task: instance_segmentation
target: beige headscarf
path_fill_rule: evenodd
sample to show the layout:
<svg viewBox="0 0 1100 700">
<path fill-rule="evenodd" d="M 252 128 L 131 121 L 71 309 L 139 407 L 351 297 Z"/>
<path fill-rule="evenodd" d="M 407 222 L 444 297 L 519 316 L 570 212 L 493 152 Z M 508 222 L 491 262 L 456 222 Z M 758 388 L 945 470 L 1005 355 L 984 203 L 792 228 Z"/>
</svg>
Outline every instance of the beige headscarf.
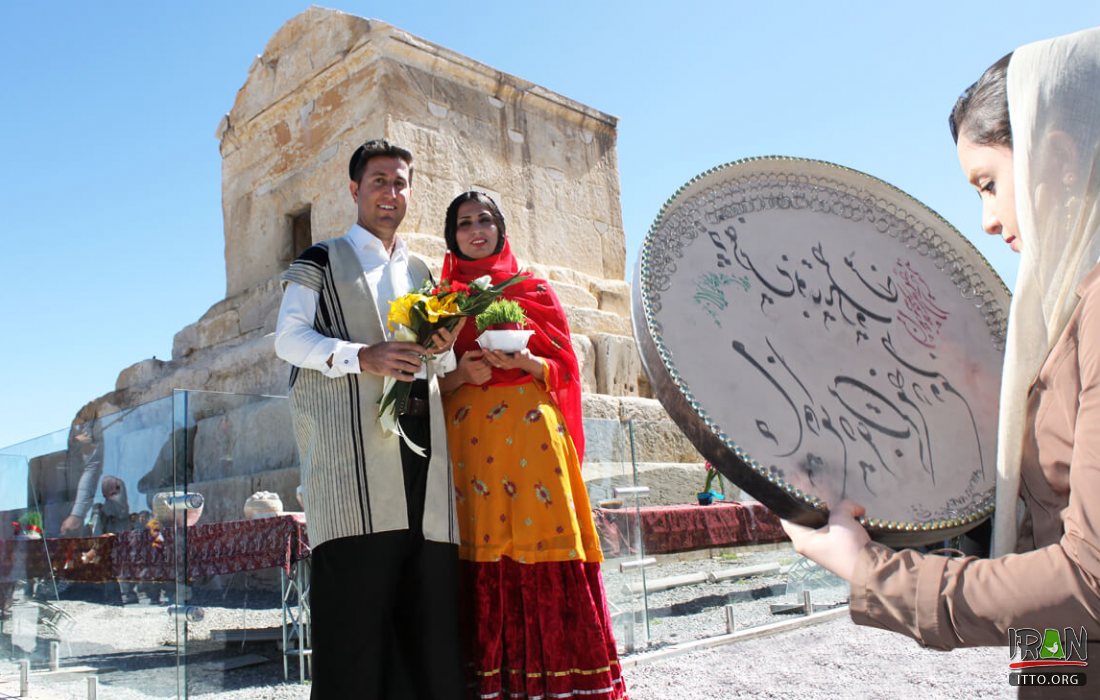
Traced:
<svg viewBox="0 0 1100 700">
<path fill-rule="evenodd" d="M 1000 400 L 998 452 L 998 476 L 992 554 L 997 557 L 1014 551 L 1017 538 L 1021 452 L 1026 429 L 1026 407 L 1028 390 L 1053 344 L 1058 340 L 1077 303 L 1076 289 L 1100 259 L 1100 29 L 1092 29 L 1019 47 L 1008 65 L 1007 90 L 1012 137 L 1016 206 L 1022 249 L 1016 287 L 1010 312 Z"/>
</svg>

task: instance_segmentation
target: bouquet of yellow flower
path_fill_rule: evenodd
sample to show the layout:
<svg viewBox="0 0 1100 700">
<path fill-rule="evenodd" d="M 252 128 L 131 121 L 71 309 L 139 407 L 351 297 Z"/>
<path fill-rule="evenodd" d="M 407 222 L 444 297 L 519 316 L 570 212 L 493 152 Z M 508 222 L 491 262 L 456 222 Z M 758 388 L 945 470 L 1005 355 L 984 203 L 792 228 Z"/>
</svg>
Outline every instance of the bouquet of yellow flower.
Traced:
<svg viewBox="0 0 1100 700">
<path fill-rule="evenodd" d="M 420 290 L 406 294 L 392 301 L 387 318 L 388 325 L 396 340 L 416 343 L 427 349 L 434 334 L 441 329 L 454 330 L 463 317 L 476 316 L 484 311 L 505 289 L 523 278 L 523 274 L 518 274 L 494 286 L 487 275 L 467 284 L 446 281 L 441 285 L 436 286 L 429 282 Z M 411 383 L 398 381 L 392 377 L 386 377 L 379 407 L 379 417 L 385 430 L 401 436 L 409 447 L 420 456 L 424 456 L 425 451 L 406 437 L 400 427 L 396 417 L 404 412 L 411 392 Z M 425 354 L 420 357 L 425 362 L 431 362 L 433 355 Z"/>
</svg>

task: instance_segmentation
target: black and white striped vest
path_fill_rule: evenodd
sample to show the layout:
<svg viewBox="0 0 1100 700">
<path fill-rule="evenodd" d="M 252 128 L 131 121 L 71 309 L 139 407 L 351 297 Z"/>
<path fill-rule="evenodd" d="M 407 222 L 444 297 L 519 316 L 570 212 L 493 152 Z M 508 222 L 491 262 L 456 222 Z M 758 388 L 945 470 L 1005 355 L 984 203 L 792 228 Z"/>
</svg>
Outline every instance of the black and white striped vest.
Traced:
<svg viewBox="0 0 1100 700">
<path fill-rule="evenodd" d="M 290 404 L 300 459 L 309 541 L 313 548 L 330 539 L 409 528 L 398 437 L 383 433 L 378 418 L 378 403 L 383 387 L 383 378 L 367 373 L 330 378 L 315 370 L 293 367 L 291 374 Z M 371 345 L 386 340 L 385 331 L 362 267 L 350 242 L 342 237 L 315 244 L 294 261 L 282 277 L 314 290 L 320 294 L 314 327 L 321 335 Z M 437 378 L 430 378 L 431 455 L 423 523 L 424 538 L 432 541 L 458 543 L 458 533 L 442 403 Z M 410 255 L 409 270 L 414 290 L 431 276 L 423 260 Z"/>
</svg>

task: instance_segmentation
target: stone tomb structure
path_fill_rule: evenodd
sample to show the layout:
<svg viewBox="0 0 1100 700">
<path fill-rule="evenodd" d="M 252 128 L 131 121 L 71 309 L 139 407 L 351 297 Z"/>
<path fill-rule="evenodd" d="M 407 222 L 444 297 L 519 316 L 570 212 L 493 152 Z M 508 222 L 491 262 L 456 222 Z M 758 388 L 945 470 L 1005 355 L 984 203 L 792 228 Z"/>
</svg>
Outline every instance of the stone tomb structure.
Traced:
<svg viewBox="0 0 1100 700">
<path fill-rule="evenodd" d="M 583 373 L 587 417 L 636 420 L 635 447 L 653 472 L 642 480 L 654 487 L 653 502 L 687 502 L 702 483 L 701 458 L 650 397 L 631 334 L 616 150 L 616 118 L 377 21 L 313 7 L 284 24 L 253 63 L 232 107 L 216 129 L 223 165 L 226 298 L 175 335 L 171 361 L 144 360 L 120 372 L 115 390 L 81 409 L 77 422 L 165 397 L 175 388 L 284 396 L 290 370 L 273 352 L 273 335 L 280 298 L 279 274 L 308 244 L 342 234 L 354 220 L 345 167 L 353 149 L 366 139 L 381 136 L 410 148 L 414 154 L 413 196 L 401 230 L 413 249 L 438 267 L 443 257 L 442 223 L 447 203 L 459 192 L 473 188 L 490 192 L 503 208 L 515 254 L 537 275 L 551 279 L 568 313 Z M 207 496 L 206 518 L 237 519 L 247 497 L 256 490 L 274 491 L 293 509 L 299 472 L 286 402 L 209 401 L 195 402 L 196 420 L 188 434 L 194 463 L 192 488 Z M 587 464 L 586 478 L 597 479 L 619 465 Z M 589 453 L 606 452 L 609 436 L 591 435 Z"/>
</svg>

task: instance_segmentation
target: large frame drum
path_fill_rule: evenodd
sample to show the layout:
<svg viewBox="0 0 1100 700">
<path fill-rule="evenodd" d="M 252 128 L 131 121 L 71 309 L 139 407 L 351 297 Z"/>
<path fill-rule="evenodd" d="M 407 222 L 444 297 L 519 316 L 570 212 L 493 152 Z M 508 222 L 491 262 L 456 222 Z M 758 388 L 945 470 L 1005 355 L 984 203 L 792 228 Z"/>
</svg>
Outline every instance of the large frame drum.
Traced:
<svg viewBox="0 0 1100 700">
<path fill-rule="evenodd" d="M 727 477 L 782 517 L 811 526 L 824 523 L 829 505 L 845 497 L 866 506 L 865 524 L 874 539 L 896 545 L 930 544 L 961 533 L 986 519 L 993 510 L 998 399 L 1009 295 L 1002 281 L 972 245 L 940 216 L 893 186 L 865 174 L 826 162 L 774 157 L 738 161 L 707 171 L 681 188 L 664 206 L 643 243 L 633 285 L 633 324 L 644 366 L 658 399 L 697 448 Z"/>
</svg>

